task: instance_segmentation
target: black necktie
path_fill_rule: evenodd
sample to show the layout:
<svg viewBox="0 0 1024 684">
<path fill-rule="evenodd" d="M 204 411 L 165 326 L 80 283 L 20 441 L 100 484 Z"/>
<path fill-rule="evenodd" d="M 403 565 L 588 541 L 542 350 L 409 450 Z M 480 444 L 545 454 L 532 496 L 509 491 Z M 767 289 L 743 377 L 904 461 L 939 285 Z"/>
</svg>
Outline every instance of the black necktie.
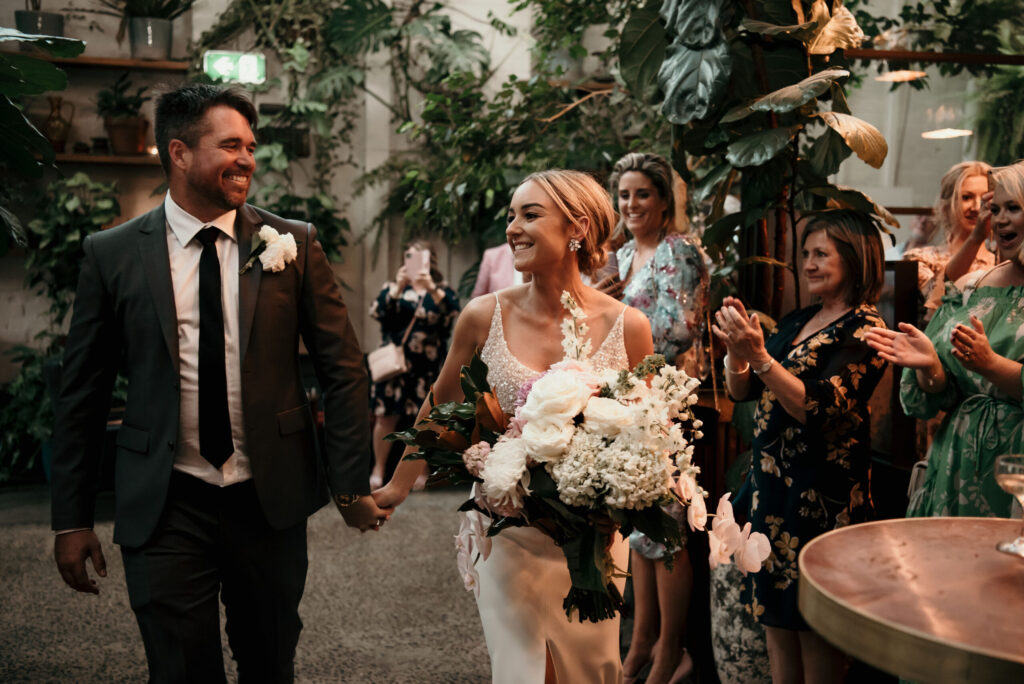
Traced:
<svg viewBox="0 0 1024 684">
<path fill-rule="evenodd" d="M 215 243 L 220 232 L 217 227 L 208 227 L 201 230 L 197 236 L 203 246 L 199 270 L 199 299 L 200 321 L 199 352 L 199 428 L 200 454 L 218 470 L 233 453 L 233 446 L 227 398 L 223 310 L 220 266 Z"/>
</svg>

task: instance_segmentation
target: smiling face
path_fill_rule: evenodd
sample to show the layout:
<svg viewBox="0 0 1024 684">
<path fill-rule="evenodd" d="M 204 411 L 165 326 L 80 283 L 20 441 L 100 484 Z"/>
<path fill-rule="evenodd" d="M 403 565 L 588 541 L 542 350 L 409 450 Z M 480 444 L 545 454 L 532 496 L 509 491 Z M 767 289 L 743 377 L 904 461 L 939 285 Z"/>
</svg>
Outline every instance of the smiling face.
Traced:
<svg viewBox="0 0 1024 684">
<path fill-rule="evenodd" d="M 661 196 L 648 176 L 639 171 L 629 171 L 622 175 L 618 184 L 618 210 L 627 229 L 635 236 L 644 237 L 652 233 L 657 233 L 664 227 L 667 202 Z"/>
<path fill-rule="evenodd" d="M 959 230 L 962 235 L 968 234 L 973 228 L 980 212 L 982 195 L 987 192 L 987 177 L 982 175 L 973 175 L 964 179 L 961 185 L 959 194 L 956 199 L 959 219 Z"/>
<path fill-rule="evenodd" d="M 1012 259 L 1020 263 L 1022 259 L 1019 253 L 1021 248 L 1024 244 L 1024 208 L 1018 200 L 1009 194 L 1003 186 L 997 185 L 990 203 L 990 207 L 992 215 L 991 223 L 992 233 L 996 241 L 1001 256 L 1005 259 Z"/>
<path fill-rule="evenodd" d="M 201 134 L 193 148 L 179 140 L 173 140 L 172 163 L 183 175 L 172 174 L 171 182 L 172 197 L 187 211 L 201 220 L 210 220 L 244 204 L 248 194 L 252 174 L 255 168 L 255 138 L 249 123 L 241 113 L 231 107 L 220 105 L 209 108 L 200 122 Z"/>
<path fill-rule="evenodd" d="M 842 261 L 834 241 L 826 234 L 825 230 L 817 230 L 807 236 L 803 248 L 803 270 L 809 294 L 820 297 L 824 301 L 842 299 L 845 292 L 845 272 Z"/>
<path fill-rule="evenodd" d="M 560 268 L 575 262 L 568 249 L 572 226 L 545 191 L 535 181 L 527 181 L 518 187 L 514 193 L 509 207 L 506 234 L 508 242 L 513 251 L 515 268 L 522 272 L 537 272 L 544 268 Z"/>
</svg>

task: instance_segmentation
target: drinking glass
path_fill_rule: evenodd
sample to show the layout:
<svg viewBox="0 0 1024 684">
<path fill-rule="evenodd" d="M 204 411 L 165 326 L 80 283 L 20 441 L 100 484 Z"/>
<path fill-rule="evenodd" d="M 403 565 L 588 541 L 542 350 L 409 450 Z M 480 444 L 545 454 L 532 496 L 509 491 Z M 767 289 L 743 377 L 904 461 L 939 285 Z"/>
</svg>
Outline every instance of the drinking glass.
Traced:
<svg viewBox="0 0 1024 684">
<path fill-rule="evenodd" d="M 1024 454 L 1006 454 L 998 457 L 995 463 L 995 476 L 997 484 L 1003 489 L 1015 497 L 1024 508 Z M 1013 540 L 997 544 L 997 549 L 1002 552 L 1024 557 L 1024 527 L 1019 536 Z"/>
</svg>

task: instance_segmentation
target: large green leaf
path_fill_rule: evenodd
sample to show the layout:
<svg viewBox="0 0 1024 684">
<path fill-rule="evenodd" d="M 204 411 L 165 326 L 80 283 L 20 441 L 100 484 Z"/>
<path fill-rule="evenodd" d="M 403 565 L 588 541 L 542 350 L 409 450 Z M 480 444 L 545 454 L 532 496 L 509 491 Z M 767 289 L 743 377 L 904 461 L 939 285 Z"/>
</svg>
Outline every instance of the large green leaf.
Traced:
<svg viewBox="0 0 1024 684">
<path fill-rule="evenodd" d="M 813 172 L 824 178 L 837 172 L 842 162 L 851 155 L 851 150 L 846 144 L 843 138 L 833 128 L 826 128 L 824 133 L 815 139 L 808 152 L 807 156 Z"/>
<path fill-rule="evenodd" d="M 658 74 L 658 83 L 665 95 L 662 112 L 671 123 L 686 124 L 692 120 L 706 117 L 723 96 L 728 85 L 731 68 L 731 57 L 728 44 L 723 41 L 719 41 L 705 49 L 694 50 L 683 45 L 673 44 L 667 48 L 666 55 Z"/>
<path fill-rule="evenodd" d="M 794 135 L 803 127 L 801 125 L 787 128 L 777 128 L 752 134 L 739 139 L 730 144 L 727 149 L 726 158 L 734 167 L 760 166 L 768 162 L 787 146 Z"/>
<path fill-rule="evenodd" d="M 661 9 L 661 15 L 664 19 L 667 31 L 675 37 L 673 42 L 696 49 L 705 47 L 715 42 L 719 34 L 719 21 L 723 0 L 664 0 Z"/>
<path fill-rule="evenodd" d="M 0 55 L 0 94 L 16 96 L 42 93 L 57 90 L 64 90 L 67 85 L 67 75 L 52 63 L 24 55 L 9 53 Z"/>
<path fill-rule="evenodd" d="M 889 211 L 862 192 L 850 187 L 837 185 L 829 185 L 807 188 L 805 189 L 813 194 L 836 200 L 844 205 L 879 217 L 886 223 L 894 227 L 899 227 L 899 223 Z"/>
<path fill-rule="evenodd" d="M 346 0 L 342 6 L 333 10 L 326 24 L 325 35 L 333 48 L 341 54 L 355 55 L 365 52 L 376 52 L 383 43 L 395 37 L 398 31 L 393 22 L 391 9 L 380 0 Z"/>
<path fill-rule="evenodd" d="M 658 84 L 658 72 L 664 57 L 666 40 L 664 28 L 661 23 L 658 11 L 661 0 L 652 0 L 646 6 L 633 10 L 622 31 L 619 47 L 619 58 L 621 74 L 630 92 L 643 101 L 649 101 L 656 95 Z"/>
<path fill-rule="evenodd" d="M 721 163 L 712 169 L 699 180 L 693 187 L 692 198 L 695 203 L 701 203 L 710 196 L 718 185 L 726 178 L 732 170 L 732 166 L 727 163 Z"/>
<path fill-rule="evenodd" d="M 835 112 L 820 112 L 818 116 L 832 129 L 840 135 L 846 143 L 861 159 L 874 168 L 880 168 L 886 157 L 888 150 L 886 140 L 877 128 L 866 122 L 851 115 Z"/>
<path fill-rule="evenodd" d="M 11 101 L 6 96 L 0 95 L 0 162 L 16 173 L 32 177 L 39 177 L 46 165 L 52 165 L 55 155 L 52 147 L 48 141 Z"/>
<path fill-rule="evenodd" d="M 17 41 L 28 43 L 45 50 L 55 57 L 62 58 L 75 58 L 84 51 L 85 45 L 83 41 L 71 38 L 34 34 L 26 34 L 9 27 L 0 27 L 0 42 Z"/>
<path fill-rule="evenodd" d="M 756 111 L 773 111 L 779 113 L 789 112 L 809 102 L 829 89 L 834 81 L 849 76 L 849 72 L 843 69 L 829 69 L 812 75 L 795 84 L 785 87 L 763 96 L 748 105 L 735 108 L 722 117 L 721 122 L 726 123 L 742 119 Z"/>
</svg>

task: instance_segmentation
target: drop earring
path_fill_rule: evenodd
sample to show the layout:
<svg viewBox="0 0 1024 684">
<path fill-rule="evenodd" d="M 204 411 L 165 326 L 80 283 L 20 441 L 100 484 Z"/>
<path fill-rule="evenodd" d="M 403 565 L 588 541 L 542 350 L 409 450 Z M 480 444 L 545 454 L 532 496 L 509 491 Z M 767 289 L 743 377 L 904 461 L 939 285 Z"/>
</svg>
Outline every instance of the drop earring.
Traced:
<svg viewBox="0 0 1024 684">
<path fill-rule="evenodd" d="M 579 250 L 581 246 L 581 242 L 576 238 L 571 238 L 568 243 L 568 247 L 571 252 L 575 252 Z"/>
</svg>

